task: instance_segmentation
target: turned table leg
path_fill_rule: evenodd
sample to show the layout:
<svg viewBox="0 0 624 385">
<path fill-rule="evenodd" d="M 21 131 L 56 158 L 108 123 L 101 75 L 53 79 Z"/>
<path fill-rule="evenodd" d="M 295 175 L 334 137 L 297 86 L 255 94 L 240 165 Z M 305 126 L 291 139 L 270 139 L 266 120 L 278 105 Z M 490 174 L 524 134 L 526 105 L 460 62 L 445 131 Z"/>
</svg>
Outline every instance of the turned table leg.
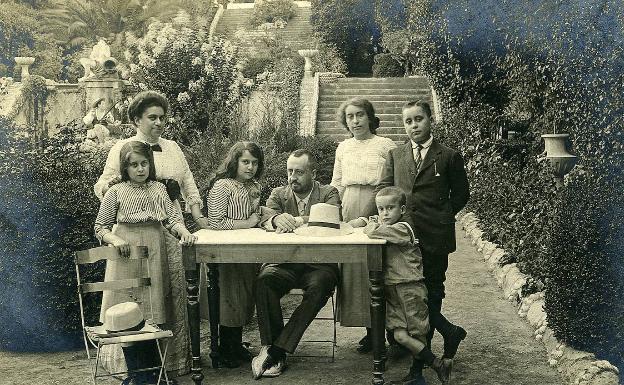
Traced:
<svg viewBox="0 0 624 385">
<path fill-rule="evenodd" d="M 218 264 L 209 264 L 208 267 L 207 294 L 209 311 L 210 335 L 210 356 L 213 369 L 220 367 L 220 363 L 218 347 L 219 333 L 220 294 L 219 287 L 219 275 Z"/>
<path fill-rule="evenodd" d="M 385 311 L 386 307 L 384 291 L 384 287 L 382 267 L 382 246 L 368 246 L 368 262 L 371 298 L 371 305 L 370 307 L 371 317 L 373 356 L 373 378 L 372 383 L 375 385 L 383 385 L 385 382 L 383 377 L 385 369 Z"/>
<path fill-rule="evenodd" d="M 196 385 L 201 385 L 202 381 L 204 377 L 201 369 L 200 350 L 200 323 L 199 304 L 198 297 L 199 293 L 198 280 L 199 265 L 195 261 L 195 246 L 183 247 L 183 256 L 187 286 L 187 310 L 189 322 L 189 331 L 191 343 L 192 364 L 191 371 L 191 377 Z"/>
</svg>

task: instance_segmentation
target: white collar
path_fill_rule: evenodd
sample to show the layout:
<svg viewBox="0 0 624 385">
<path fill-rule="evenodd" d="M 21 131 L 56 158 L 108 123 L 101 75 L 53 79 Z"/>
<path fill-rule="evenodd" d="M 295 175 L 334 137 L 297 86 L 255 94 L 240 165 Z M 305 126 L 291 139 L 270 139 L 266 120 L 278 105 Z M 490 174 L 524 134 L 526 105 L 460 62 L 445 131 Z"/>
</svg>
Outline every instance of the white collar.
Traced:
<svg viewBox="0 0 624 385">
<path fill-rule="evenodd" d="M 433 135 L 431 134 L 429 139 L 425 142 L 422 144 L 420 144 L 421 149 L 426 149 L 430 147 L 432 143 L 433 139 Z M 410 140 L 413 149 L 416 149 L 418 144 L 416 143 L 412 140 Z"/>
<path fill-rule="evenodd" d="M 134 137 L 134 139 L 144 142 L 150 145 L 158 144 L 162 144 L 161 141 L 161 137 L 159 137 L 157 141 L 154 143 L 150 142 L 147 137 L 147 136 L 137 129 L 136 134 Z"/>
<path fill-rule="evenodd" d="M 312 188 L 305 198 L 300 198 L 293 192 L 293 194 L 297 203 L 298 205 L 300 201 L 303 201 L 306 205 L 307 206 L 313 189 Z"/>
</svg>

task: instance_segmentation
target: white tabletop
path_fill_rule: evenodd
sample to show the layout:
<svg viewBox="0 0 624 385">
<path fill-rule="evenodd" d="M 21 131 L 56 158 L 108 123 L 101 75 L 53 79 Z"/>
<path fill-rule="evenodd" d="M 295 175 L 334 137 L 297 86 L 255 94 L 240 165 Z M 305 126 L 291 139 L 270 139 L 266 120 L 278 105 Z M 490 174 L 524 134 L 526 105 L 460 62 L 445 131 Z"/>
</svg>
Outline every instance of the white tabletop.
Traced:
<svg viewBox="0 0 624 385">
<path fill-rule="evenodd" d="M 354 229 L 354 233 L 348 235 L 328 237 L 320 237 L 304 236 L 291 233 L 284 233 L 278 234 L 274 232 L 268 232 L 263 229 L 257 228 L 250 229 L 226 230 L 220 231 L 203 229 L 194 233 L 198 238 L 195 245 L 274 245 L 278 244 L 291 245 L 338 245 L 342 244 L 357 245 L 382 245 L 387 242 L 382 239 L 371 239 L 363 233 L 362 228 L 358 228 Z"/>
</svg>

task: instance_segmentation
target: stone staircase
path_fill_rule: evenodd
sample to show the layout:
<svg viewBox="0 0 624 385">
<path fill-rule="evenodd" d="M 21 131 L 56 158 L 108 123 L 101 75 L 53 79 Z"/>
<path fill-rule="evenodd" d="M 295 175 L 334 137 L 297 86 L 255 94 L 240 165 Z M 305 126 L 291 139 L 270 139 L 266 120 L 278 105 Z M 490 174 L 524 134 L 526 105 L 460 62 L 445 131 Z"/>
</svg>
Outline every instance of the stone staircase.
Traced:
<svg viewBox="0 0 624 385">
<path fill-rule="evenodd" d="M 311 48 L 314 48 L 313 30 L 309 20 L 310 20 L 311 11 L 309 7 L 297 7 L 297 13 L 288 23 L 284 28 L 272 29 L 267 30 L 269 34 L 275 34 L 275 37 L 286 46 L 295 50 Z M 223 14 L 215 30 L 215 35 L 227 38 L 232 38 L 235 33 L 245 31 L 250 38 L 244 40 L 249 44 L 253 44 L 255 35 L 259 39 L 267 33 L 266 31 L 255 29 L 250 26 L 249 20 L 253 14 L 253 8 L 248 8 L 244 9 L 226 9 Z M 245 44 L 240 45 L 245 49 Z"/>
<path fill-rule="evenodd" d="M 369 100 L 374 106 L 376 115 L 380 120 L 380 126 L 376 134 L 390 138 L 398 144 L 404 142 L 407 138 L 402 123 L 401 110 L 404 103 L 413 100 L 423 100 L 428 101 L 433 109 L 432 97 L 428 81 L 424 76 L 414 78 L 340 78 L 329 84 L 320 84 L 319 93 L 319 100 L 317 113 L 316 134 L 330 136 L 339 142 L 351 136 L 337 120 L 336 113 L 341 103 L 355 96 L 360 96 Z"/>
</svg>

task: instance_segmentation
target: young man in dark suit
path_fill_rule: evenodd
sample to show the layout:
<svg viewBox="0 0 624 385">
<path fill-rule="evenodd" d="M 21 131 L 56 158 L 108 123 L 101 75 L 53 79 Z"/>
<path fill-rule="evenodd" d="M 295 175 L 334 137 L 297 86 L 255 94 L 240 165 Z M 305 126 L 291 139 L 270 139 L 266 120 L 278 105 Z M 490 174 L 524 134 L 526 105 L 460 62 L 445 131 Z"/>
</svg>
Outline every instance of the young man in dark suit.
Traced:
<svg viewBox="0 0 624 385">
<path fill-rule="evenodd" d="M 332 294 L 338 281 L 339 272 L 337 263 L 318 264 L 287 263 L 283 264 L 264 264 L 256 280 L 256 304 L 262 348 L 260 354 L 252 360 L 252 369 L 255 379 L 262 376 L 273 377 L 280 375 L 285 366 L 286 354 L 293 353 L 305 331 Z M 327 203 L 340 207 L 341 203 L 338 189 L 328 185 L 322 185 L 316 181 L 316 160 L 309 151 L 300 149 L 292 152 L 287 161 L 288 185 L 274 189 L 266 203 L 271 212 L 264 215 L 261 221 L 262 226 L 268 230 L 273 230 L 279 233 L 292 231 L 308 221 L 311 205 L 318 203 Z M 294 288 L 302 288 L 305 292 L 302 300 L 285 326 L 283 322 L 280 298 Z"/>
<path fill-rule="evenodd" d="M 431 134 L 431 109 L 428 103 L 421 101 L 415 101 L 405 104 L 402 113 L 403 123 L 409 139 L 406 143 L 390 151 L 385 164 L 378 190 L 388 186 L 398 186 L 406 192 L 408 199 L 408 211 L 412 218 L 416 235 L 419 239 L 422 252 L 425 283 L 427 287 L 431 329 L 429 340 L 430 344 L 434 329 L 439 331 L 444 339 L 444 358 L 453 358 L 461 341 L 465 338 L 466 333 L 464 329 L 449 322 L 441 313 L 442 300 L 445 296 L 444 288 L 445 274 L 448 267 L 448 254 L 456 250 L 455 227 L 455 216 L 465 205 L 469 198 L 469 187 L 463 160 L 459 152 L 438 142 Z"/>
</svg>

